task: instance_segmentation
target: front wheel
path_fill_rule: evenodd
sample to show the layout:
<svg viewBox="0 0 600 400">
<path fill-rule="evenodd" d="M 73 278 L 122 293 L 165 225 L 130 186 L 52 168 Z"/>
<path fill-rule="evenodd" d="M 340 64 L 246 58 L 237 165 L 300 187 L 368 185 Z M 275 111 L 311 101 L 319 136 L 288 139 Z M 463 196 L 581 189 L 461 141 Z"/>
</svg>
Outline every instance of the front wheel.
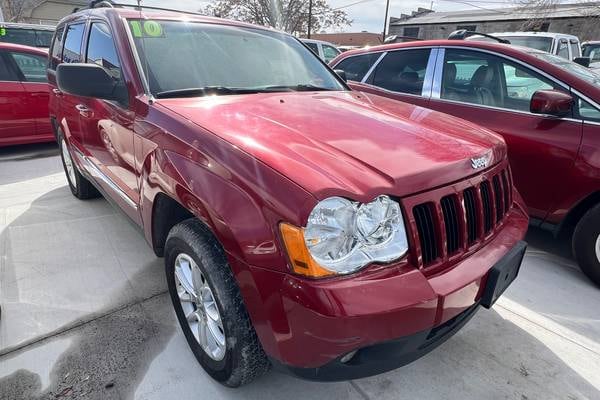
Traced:
<svg viewBox="0 0 600 400">
<path fill-rule="evenodd" d="M 79 172 L 77 166 L 72 158 L 70 150 L 63 134 L 59 132 L 58 136 L 62 162 L 68 184 L 73 195 L 79 199 L 89 199 L 99 197 L 100 195 L 96 188 Z"/>
<path fill-rule="evenodd" d="M 596 285 L 600 286 L 600 204 L 587 212 L 578 223 L 573 234 L 573 251 L 577 262 L 582 270 Z"/>
<path fill-rule="evenodd" d="M 270 365 L 263 351 L 245 308 L 241 294 L 220 245 L 204 225 L 195 219 L 189 219 L 177 225 L 170 231 L 165 246 L 165 265 L 168 287 L 178 320 L 188 343 L 197 360 L 209 375 L 226 386 L 237 387 L 250 382 L 268 370 Z"/>
</svg>

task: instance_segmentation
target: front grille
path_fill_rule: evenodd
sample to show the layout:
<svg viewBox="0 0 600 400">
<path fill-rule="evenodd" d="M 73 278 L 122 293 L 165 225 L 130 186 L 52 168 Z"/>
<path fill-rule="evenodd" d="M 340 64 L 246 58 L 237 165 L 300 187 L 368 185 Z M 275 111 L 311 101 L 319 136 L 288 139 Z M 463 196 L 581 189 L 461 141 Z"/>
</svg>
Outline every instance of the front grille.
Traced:
<svg viewBox="0 0 600 400">
<path fill-rule="evenodd" d="M 422 201 L 408 200 L 407 204 L 412 210 L 416 232 L 416 237 L 418 241 L 422 266 L 427 267 L 466 251 L 492 233 L 498 225 L 502 223 L 511 207 L 511 196 L 510 177 L 507 167 L 487 174 L 478 178 L 473 186 L 469 186 L 466 182 L 435 191 L 436 195 L 424 202 L 422 198 L 428 198 L 428 193 L 417 197 Z"/>
<path fill-rule="evenodd" d="M 460 228 L 459 215 L 456 196 L 450 195 L 441 199 L 441 204 L 445 225 L 447 248 L 448 254 L 453 254 L 460 248 Z"/>
<path fill-rule="evenodd" d="M 433 213 L 433 203 L 426 203 L 421 205 L 420 205 L 413 208 L 413 213 L 415 220 L 421 246 L 421 254 L 422 252 L 423 263 L 430 263 L 438 258 L 438 251 L 435 227 Z"/>
</svg>

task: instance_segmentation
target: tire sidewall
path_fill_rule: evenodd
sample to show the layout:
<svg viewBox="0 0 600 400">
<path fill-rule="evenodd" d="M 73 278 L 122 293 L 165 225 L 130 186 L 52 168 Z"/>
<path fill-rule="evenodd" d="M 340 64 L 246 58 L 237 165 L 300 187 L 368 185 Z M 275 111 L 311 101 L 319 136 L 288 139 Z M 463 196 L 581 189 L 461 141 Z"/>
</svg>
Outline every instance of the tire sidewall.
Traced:
<svg viewBox="0 0 600 400">
<path fill-rule="evenodd" d="M 231 375 L 233 370 L 233 353 L 235 350 L 235 340 L 232 334 L 233 328 L 231 324 L 231 317 L 224 312 L 229 308 L 222 303 L 229 299 L 222 299 L 223 291 L 213 281 L 210 268 L 199 256 L 202 252 L 178 237 L 169 238 L 165 259 L 166 275 L 169 292 L 175 311 L 178 320 L 188 343 L 192 351 L 196 358 L 209 375 L 219 382 L 227 381 Z M 174 273 L 175 263 L 177 256 L 183 252 L 194 260 L 206 278 L 213 293 L 223 323 L 223 327 L 226 340 L 226 350 L 224 358 L 219 361 L 212 359 L 203 349 L 196 339 L 189 326 L 180 303 L 177 291 Z"/>
<path fill-rule="evenodd" d="M 573 238 L 573 251 L 576 259 L 581 269 L 596 285 L 600 286 L 600 262 L 596 253 L 596 243 L 600 234 L 600 205 L 587 212 L 576 227 Z"/>
<path fill-rule="evenodd" d="M 73 165 L 75 178 L 76 182 L 75 181 L 76 188 L 73 184 L 69 176 L 66 165 L 64 157 L 62 150 L 62 142 L 64 141 L 67 148 L 70 153 L 69 145 L 64 136 L 60 130 L 58 130 L 58 142 L 63 169 L 65 174 L 68 185 L 71 191 L 74 196 L 78 197 L 79 194 L 78 189 L 80 187 L 79 172 L 76 164 L 71 155 L 71 161 Z"/>
</svg>

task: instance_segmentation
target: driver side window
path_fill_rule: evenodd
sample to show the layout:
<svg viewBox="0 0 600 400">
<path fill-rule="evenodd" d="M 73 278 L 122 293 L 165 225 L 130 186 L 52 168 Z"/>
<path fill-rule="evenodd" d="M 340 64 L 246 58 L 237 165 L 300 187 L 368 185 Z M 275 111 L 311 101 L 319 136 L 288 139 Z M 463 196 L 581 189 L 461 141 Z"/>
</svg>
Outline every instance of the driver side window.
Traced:
<svg viewBox="0 0 600 400">
<path fill-rule="evenodd" d="M 530 102 L 534 93 L 539 90 L 547 90 L 556 88 L 552 82 L 538 74 L 518 64 L 497 56 L 486 53 L 473 51 L 447 49 L 442 82 L 441 98 L 461 102 L 527 112 L 530 108 Z"/>
</svg>

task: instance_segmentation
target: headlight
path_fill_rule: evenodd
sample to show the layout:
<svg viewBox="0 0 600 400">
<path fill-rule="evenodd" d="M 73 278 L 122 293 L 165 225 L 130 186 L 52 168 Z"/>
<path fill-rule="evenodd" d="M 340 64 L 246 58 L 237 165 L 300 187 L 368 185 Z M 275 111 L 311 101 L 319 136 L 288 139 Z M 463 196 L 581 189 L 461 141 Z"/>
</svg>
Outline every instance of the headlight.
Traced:
<svg viewBox="0 0 600 400">
<path fill-rule="evenodd" d="M 373 262 L 390 262 L 403 256 L 409 250 L 400 205 L 386 196 L 380 196 L 370 203 L 362 204 L 339 197 L 332 197 L 319 202 L 309 216 L 307 226 L 301 238 L 297 235 L 294 241 L 303 239 L 307 254 L 291 257 L 297 260 L 300 256 L 310 258 L 300 263 L 308 266 L 306 275 L 320 276 L 351 273 Z M 282 225 L 282 231 L 288 252 L 290 253 L 289 237 L 291 232 L 289 226 L 285 229 Z M 295 264 L 294 269 L 302 273 L 302 269 L 298 270 Z"/>
</svg>

